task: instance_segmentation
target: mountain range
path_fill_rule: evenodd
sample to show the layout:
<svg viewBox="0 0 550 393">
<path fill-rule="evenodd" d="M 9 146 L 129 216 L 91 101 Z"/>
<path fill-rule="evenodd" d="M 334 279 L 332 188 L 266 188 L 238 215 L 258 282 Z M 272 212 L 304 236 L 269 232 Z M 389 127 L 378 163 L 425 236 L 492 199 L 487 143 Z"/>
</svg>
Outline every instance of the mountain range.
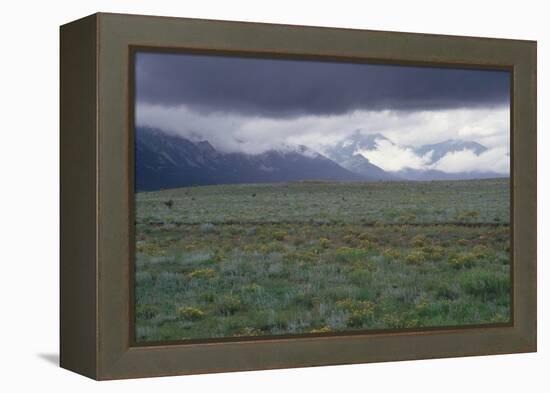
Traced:
<svg viewBox="0 0 550 393">
<path fill-rule="evenodd" d="M 135 186 L 137 191 L 150 191 L 195 185 L 229 184 L 238 183 L 263 183 L 314 180 L 339 181 L 389 181 L 462 179 L 488 177 L 500 177 L 495 173 L 448 173 L 434 170 L 426 171 L 416 170 L 408 168 L 397 172 L 388 172 L 370 162 L 361 152 L 377 149 L 379 142 L 383 140 L 393 143 L 381 134 L 363 135 L 358 132 L 332 146 L 328 146 L 323 150 L 323 154 L 303 145 L 283 145 L 276 149 L 272 149 L 259 154 L 229 153 L 218 151 L 207 140 L 195 141 L 169 134 L 154 128 L 137 127 L 135 135 Z M 449 152 L 467 149 L 479 155 L 488 149 L 475 142 L 450 140 L 435 144 L 422 146 L 413 150 L 420 155 L 430 154 L 434 163 Z"/>
<path fill-rule="evenodd" d="M 364 155 L 379 148 L 382 142 L 397 147 L 395 143 L 380 133 L 364 135 L 357 131 L 352 135 L 333 146 L 325 147 L 325 154 L 343 167 L 360 174 L 371 171 L 368 166 L 372 165 Z M 398 171 L 390 172 L 385 171 L 386 176 L 379 175 L 381 180 L 400 180 L 419 181 L 442 180 L 458 180 L 492 178 L 503 177 L 504 175 L 495 172 L 485 171 L 463 172 L 446 172 L 435 169 L 416 169 L 407 167 Z M 428 144 L 417 147 L 407 146 L 400 146 L 408 149 L 419 157 L 423 157 L 427 166 L 432 166 L 449 153 L 467 150 L 472 151 L 477 157 L 488 150 L 485 146 L 473 141 L 450 139 L 434 144 Z"/>
<path fill-rule="evenodd" d="M 135 145 L 136 161 L 136 190 L 147 191 L 193 185 L 281 182 L 307 180 L 360 181 L 366 180 L 360 175 L 349 171 L 330 159 L 302 145 L 294 147 L 286 146 L 278 150 L 270 150 L 260 154 L 228 153 L 219 152 L 207 141 L 194 142 L 181 137 L 169 135 L 157 129 L 137 128 Z"/>
</svg>

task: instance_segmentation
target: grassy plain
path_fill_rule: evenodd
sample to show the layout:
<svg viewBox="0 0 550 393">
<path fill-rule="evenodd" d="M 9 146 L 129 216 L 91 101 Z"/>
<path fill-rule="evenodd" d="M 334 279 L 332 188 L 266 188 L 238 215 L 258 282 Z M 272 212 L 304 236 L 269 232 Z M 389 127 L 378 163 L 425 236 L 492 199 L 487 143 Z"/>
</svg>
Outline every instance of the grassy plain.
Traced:
<svg viewBox="0 0 550 393">
<path fill-rule="evenodd" d="M 506 322 L 510 319 L 509 196 L 509 179 L 492 180 L 385 183 L 342 183 L 310 182 L 275 184 L 201 186 L 136 194 L 136 254 L 135 295 L 136 339 L 141 342 L 247 336 L 334 332 L 356 330 L 450 326 Z"/>
</svg>

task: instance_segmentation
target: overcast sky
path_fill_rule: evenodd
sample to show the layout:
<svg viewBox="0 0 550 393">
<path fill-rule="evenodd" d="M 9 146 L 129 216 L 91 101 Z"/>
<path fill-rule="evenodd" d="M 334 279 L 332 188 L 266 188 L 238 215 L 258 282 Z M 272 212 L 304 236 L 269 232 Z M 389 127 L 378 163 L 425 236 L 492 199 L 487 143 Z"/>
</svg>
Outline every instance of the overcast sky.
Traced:
<svg viewBox="0 0 550 393">
<path fill-rule="evenodd" d="M 257 153 L 286 144 L 303 144 L 322 152 L 324 146 L 338 142 L 358 130 L 363 134 L 381 133 L 396 144 L 382 144 L 377 152 L 362 152 L 376 164 L 388 170 L 396 170 L 408 167 L 424 168 L 422 158 L 414 155 L 410 147 L 452 139 L 477 141 L 490 149 L 479 158 L 467 151 L 443 158 L 440 169 L 451 171 L 492 169 L 502 173 L 508 173 L 509 131 L 509 73 L 503 71 L 438 68 L 238 57 L 156 53 L 138 53 L 136 59 L 136 125 L 157 128 L 192 139 L 209 140 L 218 150 Z"/>
</svg>

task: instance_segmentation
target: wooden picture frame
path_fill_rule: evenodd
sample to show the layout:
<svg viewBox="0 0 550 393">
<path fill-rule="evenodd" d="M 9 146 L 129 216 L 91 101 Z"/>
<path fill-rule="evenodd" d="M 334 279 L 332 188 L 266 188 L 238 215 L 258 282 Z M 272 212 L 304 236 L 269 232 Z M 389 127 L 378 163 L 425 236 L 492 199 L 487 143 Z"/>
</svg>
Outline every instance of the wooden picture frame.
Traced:
<svg viewBox="0 0 550 393">
<path fill-rule="evenodd" d="M 530 41 L 296 26 L 98 13 L 61 26 L 61 225 L 60 362 L 62 367 L 97 380 L 359 363 L 527 352 L 536 351 L 536 178 L 536 42 Z M 133 191 L 132 74 L 131 59 L 136 48 L 160 48 L 164 51 L 181 50 L 200 52 L 238 53 L 243 55 L 360 61 L 375 63 L 507 69 L 512 72 L 511 107 L 511 136 L 512 316 L 512 323 L 454 328 L 434 328 L 364 332 L 348 334 L 270 337 L 152 345 L 137 345 L 133 338 L 132 282 L 133 272 Z"/>
</svg>

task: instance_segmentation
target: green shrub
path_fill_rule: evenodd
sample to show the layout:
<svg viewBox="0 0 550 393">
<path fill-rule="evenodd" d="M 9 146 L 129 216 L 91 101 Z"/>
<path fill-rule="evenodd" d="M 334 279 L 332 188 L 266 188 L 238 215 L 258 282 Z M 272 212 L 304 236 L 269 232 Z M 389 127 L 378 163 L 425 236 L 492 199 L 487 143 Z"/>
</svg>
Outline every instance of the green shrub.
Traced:
<svg viewBox="0 0 550 393">
<path fill-rule="evenodd" d="M 201 319 L 205 316 L 205 312 L 198 308 L 194 307 L 179 307 L 177 310 L 177 315 L 181 318 L 187 320 L 193 321 Z"/>
<path fill-rule="evenodd" d="M 308 332 L 311 333 L 328 333 L 332 332 L 332 329 L 328 326 L 324 326 L 320 328 L 312 329 Z"/>
<path fill-rule="evenodd" d="M 135 276 L 137 285 L 144 285 L 151 284 L 153 281 L 152 275 L 149 272 L 145 271 L 138 271 Z"/>
<path fill-rule="evenodd" d="M 414 236 L 411 240 L 411 244 L 416 247 L 421 247 L 426 246 L 430 244 L 430 240 L 424 235 L 420 235 L 422 234 Z"/>
<path fill-rule="evenodd" d="M 281 231 L 276 231 L 275 233 L 274 231 L 272 235 L 275 240 L 279 241 L 283 241 L 286 237 L 288 235 L 287 232 Z"/>
<path fill-rule="evenodd" d="M 384 324 L 386 328 L 392 329 L 415 328 L 423 325 L 421 323 L 417 318 L 413 318 L 406 316 L 398 316 L 395 314 L 385 314 L 382 318 Z"/>
<path fill-rule="evenodd" d="M 349 280 L 354 284 L 360 287 L 364 286 L 371 280 L 372 276 L 371 269 L 370 270 L 367 266 L 367 269 L 353 269 L 349 274 Z"/>
<path fill-rule="evenodd" d="M 404 327 L 407 328 L 415 328 L 421 326 L 420 321 L 417 319 L 406 319 Z"/>
<path fill-rule="evenodd" d="M 263 290 L 262 286 L 259 285 L 255 283 L 251 283 L 251 284 L 244 286 L 242 289 L 243 292 L 252 294 L 255 293 L 261 292 Z"/>
<path fill-rule="evenodd" d="M 491 322 L 496 323 L 501 323 L 510 322 L 510 318 L 508 317 L 506 317 L 498 313 L 497 313 L 492 317 L 491 318 Z"/>
<path fill-rule="evenodd" d="M 203 233 L 212 233 L 217 231 L 215 230 L 217 230 L 215 225 L 211 223 L 204 223 L 200 225 L 199 230 Z"/>
<path fill-rule="evenodd" d="M 482 259 L 488 257 L 489 251 L 487 246 L 478 244 L 479 245 L 474 246 L 471 251 L 473 255 L 479 259 Z"/>
<path fill-rule="evenodd" d="M 343 241 L 348 244 L 352 245 L 352 244 L 356 243 L 357 240 L 355 236 L 351 234 L 346 234 L 348 235 L 343 236 Z"/>
<path fill-rule="evenodd" d="M 397 315 L 393 314 L 385 314 L 382 319 L 384 324 L 386 328 L 402 328 L 404 327 L 404 323 L 402 321 Z"/>
<path fill-rule="evenodd" d="M 450 259 L 449 262 L 453 268 L 457 269 L 468 268 L 475 266 L 477 260 L 477 256 L 475 254 L 469 253 L 462 253 Z"/>
<path fill-rule="evenodd" d="M 214 291 L 208 290 L 204 290 L 204 292 L 200 295 L 200 299 L 205 302 L 210 303 L 214 302 L 216 298 L 216 294 Z"/>
<path fill-rule="evenodd" d="M 374 313 L 374 306 L 367 308 L 362 308 L 354 309 L 348 317 L 346 323 L 348 327 L 361 327 L 367 323 L 371 320 Z"/>
<path fill-rule="evenodd" d="M 371 248 L 371 242 L 368 240 L 363 240 L 359 241 L 358 247 L 363 249 L 367 249 Z"/>
<path fill-rule="evenodd" d="M 404 214 L 398 217 L 398 222 L 403 223 L 410 223 L 415 221 L 416 219 L 416 215 L 414 214 Z"/>
<path fill-rule="evenodd" d="M 475 211 L 465 211 L 458 216 L 458 220 L 471 220 L 479 217 L 479 212 Z"/>
<path fill-rule="evenodd" d="M 353 248 L 347 247 L 341 247 L 336 250 L 334 257 L 337 262 L 349 262 L 364 258 L 367 254 L 366 250 L 362 249 Z"/>
<path fill-rule="evenodd" d="M 345 298 L 347 299 L 343 299 L 336 302 L 336 306 L 343 309 L 347 311 L 351 311 L 355 306 L 355 300 L 354 300 L 350 298 Z"/>
<path fill-rule="evenodd" d="M 396 260 L 400 258 L 401 257 L 401 253 L 398 250 L 390 248 L 385 248 L 382 252 L 382 256 L 387 259 L 390 260 Z"/>
<path fill-rule="evenodd" d="M 138 304 L 136 308 L 136 317 L 139 319 L 149 320 L 153 318 L 157 315 L 159 309 L 155 306 L 147 304 Z"/>
<path fill-rule="evenodd" d="M 444 255 L 444 248 L 440 246 L 436 245 L 437 246 L 428 245 L 430 246 L 426 246 L 422 247 L 422 250 L 425 254 L 427 259 L 433 260 L 433 261 L 442 259 Z"/>
<path fill-rule="evenodd" d="M 137 244 L 136 249 L 137 252 L 151 256 L 162 256 L 166 255 L 166 250 L 165 250 L 156 243 L 150 242 L 152 243 L 149 243 Z"/>
<path fill-rule="evenodd" d="M 372 320 L 374 314 L 375 308 L 375 304 L 367 300 L 358 301 L 353 299 L 348 298 L 336 302 L 336 306 L 341 309 L 349 313 L 346 323 L 347 327 L 360 327 Z"/>
<path fill-rule="evenodd" d="M 405 259 L 405 262 L 410 265 L 420 265 L 424 263 L 427 260 L 426 255 L 423 251 L 419 250 L 414 250 L 409 253 Z"/>
<path fill-rule="evenodd" d="M 438 299 L 451 300 L 456 300 L 459 296 L 456 290 L 455 290 L 445 283 L 441 283 L 435 290 L 436 296 Z"/>
<path fill-rule="evenodd" d="M 226 316 L 235 314 L 239 310 L 243 309 L 243 305 L 240 299 L 233 295 L 225 295 L 220 298 L 216 303 L 218 310 L 221 314 Z"/>
<path fill-rule="evenodd" d="M 331 243 L 329 239 L 325 238 L 320 238 L 319 241 L 319 246 L 324 249 L 325 249 L 329 248 Z"/>
<path fill-rule="evenodd" d="M 198 279 L 209 279 L 214 278 L 217 274 L 215 270 L 211 268 L 207 268 L 203 269 L 198 269 L 188 273 L 188 277 Z"/>
<path fill-rule="evenodd" d="M 510 278 L 508 275 L 500 274 L 476 269 L 465 272 L 460 278 L 460 285 L 467 293 L 483 299 L 492 298 L 503 296 L 509 296 L 510 292 Z"/>
<path fill-rule="evenodd" d="M 244 327 L 236 334 L 239 336 L 258 336 L 262 335 L 262 331 L 256 328 L 250 327 Z"/>
</svg>

